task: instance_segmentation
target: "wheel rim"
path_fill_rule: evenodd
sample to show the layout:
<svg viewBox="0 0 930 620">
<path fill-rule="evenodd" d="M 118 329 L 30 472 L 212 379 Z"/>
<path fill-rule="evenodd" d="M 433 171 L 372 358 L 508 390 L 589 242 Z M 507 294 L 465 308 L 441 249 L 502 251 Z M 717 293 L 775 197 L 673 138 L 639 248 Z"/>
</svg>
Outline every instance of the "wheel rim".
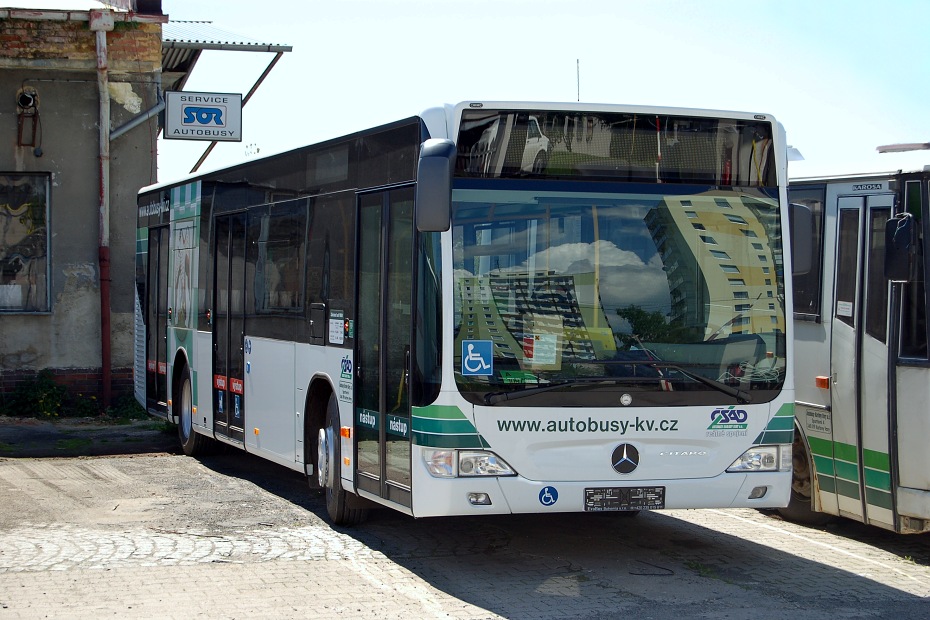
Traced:
<svg viewBox="0 0 930 620">
<path fill-rule="evenodd" d="M 180 415 L 180 427 L 185 440 L 190 437 L 192 430 L 192 398 L 190 382 L 185 380 L 182 385 Z"/>
<path fill-rule="evenodd" d="M 317 479 L 319 486 L 329 489 L 332 488 L 332 465 L 334 458 L 334 451 L 332 429 L 328 428 L 324 428 L 319 430 L 318 443 L 318 456 Z"/>
</svg>

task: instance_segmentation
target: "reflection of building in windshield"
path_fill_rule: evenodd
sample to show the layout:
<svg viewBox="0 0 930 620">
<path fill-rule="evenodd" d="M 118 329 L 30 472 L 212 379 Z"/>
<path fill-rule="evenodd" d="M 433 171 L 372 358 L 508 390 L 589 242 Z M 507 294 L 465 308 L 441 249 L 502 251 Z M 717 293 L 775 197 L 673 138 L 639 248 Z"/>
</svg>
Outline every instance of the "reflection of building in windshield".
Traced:
<svg viewBox="0 0 930 620">
<path fill-rule="evenodd" d="M 482 276 L 463 277 L 459 280 L 462 305 L 462 326 L 460 337 L 464 339 L 492 340 L 496 357 L 525 361 L 532 357 L 533 345 L 553 343 L 557 351 L 554 359 L 537 358 L 543 363 L 557 365 L 564 361 L 578 361 L 602 359 L 613 355 L 615 350 L 614 338 L 596 289 L 594 273 L 557 274 L 539 271 L 532 273 L 499 273 Z"/>
<path fill-rule="evenodd" d="M 671 322 L 687 327 L 703 328 L 705 339 L 744 333 L 784 333 L 785 322 L 776 275 L 783 268 L 780 254 L 771 247 L 764 219 L 770 211 L 775 218 L 778 211 L 766 205 L 757 210 L 750 207 L 739 197 L 696 195 L 667 198 L 644 217 L 663 262 L 672 299 Z"/>
</svg>

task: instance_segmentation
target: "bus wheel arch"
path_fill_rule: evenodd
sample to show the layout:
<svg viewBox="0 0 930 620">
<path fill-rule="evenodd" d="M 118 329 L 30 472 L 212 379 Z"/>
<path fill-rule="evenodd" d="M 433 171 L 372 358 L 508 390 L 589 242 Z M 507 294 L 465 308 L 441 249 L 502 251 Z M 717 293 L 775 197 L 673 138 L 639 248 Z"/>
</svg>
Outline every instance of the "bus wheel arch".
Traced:
<svg viewBox="0 0 930 620">
<path fill-rule="evenodd" d="M 832 515 L 814 510 L 814 471 L 812 457 L 808 448 L 807 440 L 800 427 L 795 420 L 794 438 L 792 446 L 792 484 L 789 502 L 788 506 L 778 509 L 779 514 L 788 521 L 814 526 L 825 525 L 834 519 Z"/>
</svg>

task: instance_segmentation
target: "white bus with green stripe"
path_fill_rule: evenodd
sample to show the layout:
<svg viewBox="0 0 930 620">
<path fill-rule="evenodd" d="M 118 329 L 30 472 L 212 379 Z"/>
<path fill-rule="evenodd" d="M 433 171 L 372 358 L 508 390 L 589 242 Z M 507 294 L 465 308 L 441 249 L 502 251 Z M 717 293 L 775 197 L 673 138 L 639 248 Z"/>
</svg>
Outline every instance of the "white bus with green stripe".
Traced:
<svg viewBox="0 0 930 620">
<path fill-rule="evenodd" d="M 838 515 L 905 534 L 930 531 L 930 450 L 926 450 L 930 429 L 930 360 L 928 354 L 926 273 L 929 172 L 900 172 L 799 179 L 791 180 L 790 201 L 808 206 L 813 214 L 814 267 L 808 273 L 794 278 L 797 421 L 793 493 L 785 517 L 818 524 Z"/>
<path fill-rule="evenodd" d="M 663 508 L 781 507 L 789 503 L 795 404 L 787 216 L 786 148 L 783 128 L 767 114 L 610 105 L 464 102 L 333 140 L 140 190 L 138 237 L 137 397 L 151 412 L 177 423 L 185 453 L 194 454 L 221 442 L 306 474 L 313 487 L 323 489 L 329 514 L 336 523 L 359 523 L 372 507 L 389 507 L 416 517 L 589 511 L 626 513 Z"/>
</svg>

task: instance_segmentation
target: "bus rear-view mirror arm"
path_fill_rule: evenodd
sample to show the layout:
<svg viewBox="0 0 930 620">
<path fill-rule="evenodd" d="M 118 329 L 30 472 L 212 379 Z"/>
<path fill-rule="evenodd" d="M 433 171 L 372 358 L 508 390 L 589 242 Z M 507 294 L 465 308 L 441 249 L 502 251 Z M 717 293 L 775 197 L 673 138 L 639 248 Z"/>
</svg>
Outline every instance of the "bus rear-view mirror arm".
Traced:
<svg viewBox="0 0 930 620">
<path fill-rule="evenodd" d="M 421 145 L 417 171 L 416 204 L 416 229 L 421 232 L 442 232 L 449 229 L 451 222 L 451 196 L 452 178 L 456 155 L 456 146 L 450 139 L 428 139 Z"/>
</svg>

